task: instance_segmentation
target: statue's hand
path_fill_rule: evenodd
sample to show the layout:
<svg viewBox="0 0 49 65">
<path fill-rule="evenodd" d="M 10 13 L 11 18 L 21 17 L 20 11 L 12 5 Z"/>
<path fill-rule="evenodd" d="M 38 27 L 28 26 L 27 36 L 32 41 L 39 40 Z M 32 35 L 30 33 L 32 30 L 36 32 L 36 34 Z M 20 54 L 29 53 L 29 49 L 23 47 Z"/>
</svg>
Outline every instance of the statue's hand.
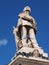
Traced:
<svg viewBox="0 0 49 65">
<path fill-rule="evenodd" d="M 13 25 L 13 31 L 14 35 L 18 30 L 18 27 L 15 28 Z"/>
</svg>

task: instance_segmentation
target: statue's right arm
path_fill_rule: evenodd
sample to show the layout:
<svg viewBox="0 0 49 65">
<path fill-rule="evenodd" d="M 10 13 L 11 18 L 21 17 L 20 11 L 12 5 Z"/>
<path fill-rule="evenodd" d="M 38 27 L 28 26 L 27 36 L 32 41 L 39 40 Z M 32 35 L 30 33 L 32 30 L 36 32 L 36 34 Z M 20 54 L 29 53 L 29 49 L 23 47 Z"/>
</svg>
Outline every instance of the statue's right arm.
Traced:
<svg viewBox="0 0 49 65">
<path fill-rule="evenodd" d="M 18 20 L 17 28 L 18 27 L 22 25 L 22 21 L 20 17 Z"/>
</svg>

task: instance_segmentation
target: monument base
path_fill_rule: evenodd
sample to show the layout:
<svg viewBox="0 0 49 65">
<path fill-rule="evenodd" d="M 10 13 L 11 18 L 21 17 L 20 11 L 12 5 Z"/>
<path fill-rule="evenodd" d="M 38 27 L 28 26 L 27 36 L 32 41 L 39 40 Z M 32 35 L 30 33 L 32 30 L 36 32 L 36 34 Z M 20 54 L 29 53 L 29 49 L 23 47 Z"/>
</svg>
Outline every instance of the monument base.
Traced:
<svg viewBox="0 0 49 65">
<path fill-rule="evenodd" d="M 49 65 L 49 59 L 45 56 L 41 55 L 45 52 L 42 52 L 42 54 L 39 53 L 42 51 L 39 50 L 34 48 L 22 47 L 15 55 L 11 60 L 11 62 L 7 65 Z M 37 51 L 41 51 L 39 52 Z"/>
<path fill-rule="evenodd" d="M 24 56 L 18 55 L 15 59 L 11 61 L 12 62 L 7 65 L 49 65 L 49 60 L 43 59 L 42 58 L 30 57 L 29 58 Z"/>
<path fill-rule="evenodd" d="M 29 55 L 33 56 L 34 50 L 38 50 L 39 56 L 39 57 L 46 58 L 44 59 L 48 58 L 48 54 L 43 51 L 43 49 L 33 48 L 26 47 L 22 47 L 17 53 L 19 54 L 17 55 L 24 55 L 31 56 Z M 36 53 L 35 52 L 35 54 L 36 54 Z"/>
</svg>

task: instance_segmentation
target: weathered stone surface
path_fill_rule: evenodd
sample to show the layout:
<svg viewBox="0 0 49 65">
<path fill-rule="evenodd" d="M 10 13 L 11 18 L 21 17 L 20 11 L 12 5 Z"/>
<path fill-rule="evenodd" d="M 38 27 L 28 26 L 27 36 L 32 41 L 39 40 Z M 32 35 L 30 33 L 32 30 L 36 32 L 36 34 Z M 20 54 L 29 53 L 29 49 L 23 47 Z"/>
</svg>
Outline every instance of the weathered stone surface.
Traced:
<svg viewBox="0 0 49 65">
<path fill-rule="evenodd" d="M 27 58 L 27 57 L 18 56 L 8 65 L 49 65 L 49 60 L 47 60 L 39 58 L 31 57 Z"/>
</svg>

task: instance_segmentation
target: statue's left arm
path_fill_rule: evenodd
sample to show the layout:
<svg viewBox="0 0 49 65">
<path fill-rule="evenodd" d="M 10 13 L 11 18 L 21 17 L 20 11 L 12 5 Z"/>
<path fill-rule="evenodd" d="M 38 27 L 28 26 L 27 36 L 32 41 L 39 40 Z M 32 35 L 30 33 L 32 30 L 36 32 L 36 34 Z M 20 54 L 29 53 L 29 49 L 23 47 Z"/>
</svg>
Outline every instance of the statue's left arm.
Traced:
<svg viewBox="0 0 49 65">
<path fill-rule="evenodd" d="M 32 18 L 32 25 L 34 29 L 35 33 L 37 33 L 37 24 L 34 18 L 32 16 L 31 20 Z"/>
</svg>

